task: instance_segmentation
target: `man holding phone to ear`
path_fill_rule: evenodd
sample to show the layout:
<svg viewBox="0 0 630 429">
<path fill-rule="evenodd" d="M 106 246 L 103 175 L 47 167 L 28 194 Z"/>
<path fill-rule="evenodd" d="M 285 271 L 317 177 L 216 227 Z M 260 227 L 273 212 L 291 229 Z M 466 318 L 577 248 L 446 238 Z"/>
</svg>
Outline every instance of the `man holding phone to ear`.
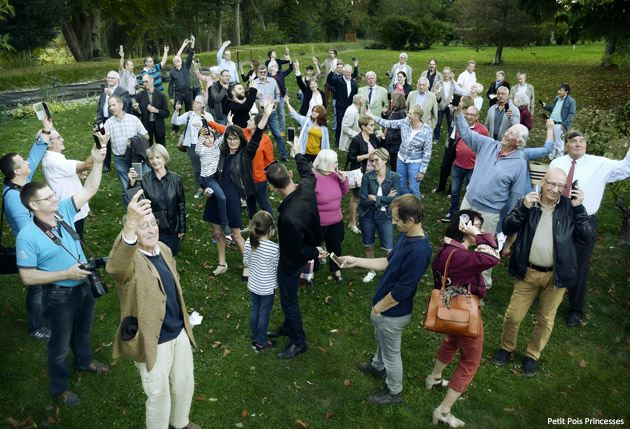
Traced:
<svg viewBox="0 0 630 429">
<path fill-rule="evenodd" d="M 565 135 L 567 154 L 553 160 L 549 168 L 561 168 L 567 175 L 565 192 L 566 196 L 573 182 L 577 180 L 585 193 L 584 206 L 588 215 L 589 222 L 595 232 L 597 229 L 597 223 L 596 214 L 600 206 L 606 184 L 630 178 L 630 149 L 623 160 L 612 160 L 605 157 L 586 154 L 587 142 L 585 135 L 577 130 L 570 130 Z M 576 243 L 577 265 L 578 273 L 576 286 L 569 289 L 569 310 L 566 322 L 568 327 L 574 327 L 580 324 L 584 309 L 590 261 L 594 246 L 594 239 L 586 244 Z"/>
</svg>

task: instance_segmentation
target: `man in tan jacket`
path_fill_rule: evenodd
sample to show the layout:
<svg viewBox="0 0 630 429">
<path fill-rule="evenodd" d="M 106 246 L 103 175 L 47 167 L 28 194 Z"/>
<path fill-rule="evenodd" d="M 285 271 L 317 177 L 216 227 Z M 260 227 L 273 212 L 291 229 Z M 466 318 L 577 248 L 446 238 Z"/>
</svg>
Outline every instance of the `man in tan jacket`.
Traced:
<svg viewBox="0 0 630 429">
<path fill-rule="evenodd" d="M 140 372 L 144 390 L 148 397 L 146 404 L 146 427 L 200 428 L 188 419 L 194 388 L 193 362 L 191 345 L 196 347 L 184 301 L 174 258 L 168 247 L 160 242 L 157 222 L 151 210 L 151 202 L 146 199 L 139 200 L 141 190 L 130 200 L 123 229 L 114 244 L 105 270 L 115 279 L 121 307 L 121 323 L 116 335 L 113 357 L 128 356 L 132 358 Z"/>
</svg>

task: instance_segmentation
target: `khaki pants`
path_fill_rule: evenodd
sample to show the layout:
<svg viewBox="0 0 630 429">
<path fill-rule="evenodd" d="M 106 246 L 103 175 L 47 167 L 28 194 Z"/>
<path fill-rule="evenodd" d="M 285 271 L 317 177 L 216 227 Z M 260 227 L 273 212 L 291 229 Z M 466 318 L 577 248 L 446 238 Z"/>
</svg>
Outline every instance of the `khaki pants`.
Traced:
<svg viewBox="0 0 630 429">
<path fill-rule="evenodd" d="M 519 328 L 521 322 L 539 292 L 539 307 L 537 317 L 537 324 L 529 341 L 526 356 L 538 360 L 550 337 L 554 324 L 555 315 L 565 293 L 565 288 L 554 289 L 554 282 L 553 271 L 544 273 L 528 268 L 524 280 L 519 281 L 515 284 L 510 303 L 505 315 L 501 341 L 501 347 L 505 350 L 511 352 L 516 348 Z"/>
<path fill-rule="evenodd" d="M 480 213 L 484 219 L 484 222 L 482 226 L 484 232 L 489 233 L 495 234 L 500 218 L 500 213 L 491 213 L 482 211 L 475 208 L 471 206 L 466 197 L 464 197 L 461 205 L 460 210 L 466 210 L 464 209 L 472 210 L 476 211 Z M 482 272 L 482 273 L 487 290 L 492 287 L 492 277 L 491 279 L 492 267 Z"/>
<path fill-rule="evenodd" d="M 190 340 L 185 329 L 182 329 L 178 337 L 170 341 L 157 345 L 157 359 L 151 371 L 147 371 L 146 363 L 134 362 L 140 372 L 143 388 L 148 397 L 146 404 L 146 426 L 151 429 L 160 428 L 168 429 L 169 425 L 175 428 L 183 428 L 189 424 L 188 418 L 194 391 L 194 380 L 192 350 Z"/>
</svg>

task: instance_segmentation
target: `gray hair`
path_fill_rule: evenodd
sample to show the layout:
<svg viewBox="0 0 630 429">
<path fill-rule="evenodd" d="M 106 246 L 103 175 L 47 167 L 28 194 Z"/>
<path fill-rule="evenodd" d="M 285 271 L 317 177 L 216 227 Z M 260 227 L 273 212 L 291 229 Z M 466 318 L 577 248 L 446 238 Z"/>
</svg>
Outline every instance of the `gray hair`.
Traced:
<svg viewBox="0 0 630 429">
<path fill-rule="evenodd" d="M 514 104 L 518 107 L 526 105 L 529 105 L 529 100 L 528 96 L 524 93 L 520 92 L 522 93 L 516 93 L 514 97 Z"/>
<path fill-rule="evenodd" d="M 335 170 L 334 165 L 338 160 L 337 152 L 329 149 L 321 149 L 313 163 L 313 167 L 318 170 L 322 172 L 331 172 Z"/>
<path fill-rule="evenodd" d="M 519 147 L 524 148 L 527 144 L 529 136 L 529 130 L 523 125 L 519 125 L 521 126 L 518 126 L 519 131 L 517 133 L 517 141 L 522 143 L 519 145 Z"/>
<path fill-rule="evenodd" d="M 372 74 L 376 79 L 376 73 L 373 71 L 368 71 L 365 76 L 366 76 L 367 79 L 368 75 Z"/>
<path fill-rule="evenodd" d="M 361 94 L 355 94 L 353 97 L 353 101 L 352 99 L 353 104 L 361 104 L 365 101 L 365 97 Z"/>
<path fill-rule="evenodd" d="M 344 65 L 343 69 L 344 73 L 346 71 L 351 71 L 352 73 L 352 69 L 353 70 L 351 65 L 347 64 L 345 65 Z"/>
</svg>

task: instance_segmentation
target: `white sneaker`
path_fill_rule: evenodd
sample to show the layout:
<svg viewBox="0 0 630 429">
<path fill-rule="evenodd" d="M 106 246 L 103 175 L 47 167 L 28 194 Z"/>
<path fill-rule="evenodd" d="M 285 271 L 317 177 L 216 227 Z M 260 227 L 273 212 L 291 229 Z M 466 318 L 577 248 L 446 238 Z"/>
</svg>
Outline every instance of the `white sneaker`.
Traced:
<svg viewBox="0 0 630 429">
<path fill-rule="evenodd" d="M 361 232 L 359 228 L 355 225 L 354 226 L 350 225 L 349 224 L 349 228 L 353 233 L 357 234 L 361 234 Z"/>
<path fill-rule="evenodd" d="M 196 199 L 199 199 L 203 194 L 203 190 L 199 189 L 194 195 L 195 200 Z"/>
<path fill-rule="evenodd" d="M 498 251 L 500 252 L 502 249 L 504 245 L 506 240 L 506 236 L 502 232 L 497 234 L 497 239 Z"/>
<path fill-rule="evenodd" d="M 376 274 L 375 272 L 370 271 L 364 276 L 363 281 L 364 283 L 368 283 L 372 281 L 375 278 Z"/>
<path fill-rule="evenodd" d="M 214 192 L 212 188 L 208 187 L 206 187 L 204 193 L 206 197 L 211 197 Z"/>
</svg>

